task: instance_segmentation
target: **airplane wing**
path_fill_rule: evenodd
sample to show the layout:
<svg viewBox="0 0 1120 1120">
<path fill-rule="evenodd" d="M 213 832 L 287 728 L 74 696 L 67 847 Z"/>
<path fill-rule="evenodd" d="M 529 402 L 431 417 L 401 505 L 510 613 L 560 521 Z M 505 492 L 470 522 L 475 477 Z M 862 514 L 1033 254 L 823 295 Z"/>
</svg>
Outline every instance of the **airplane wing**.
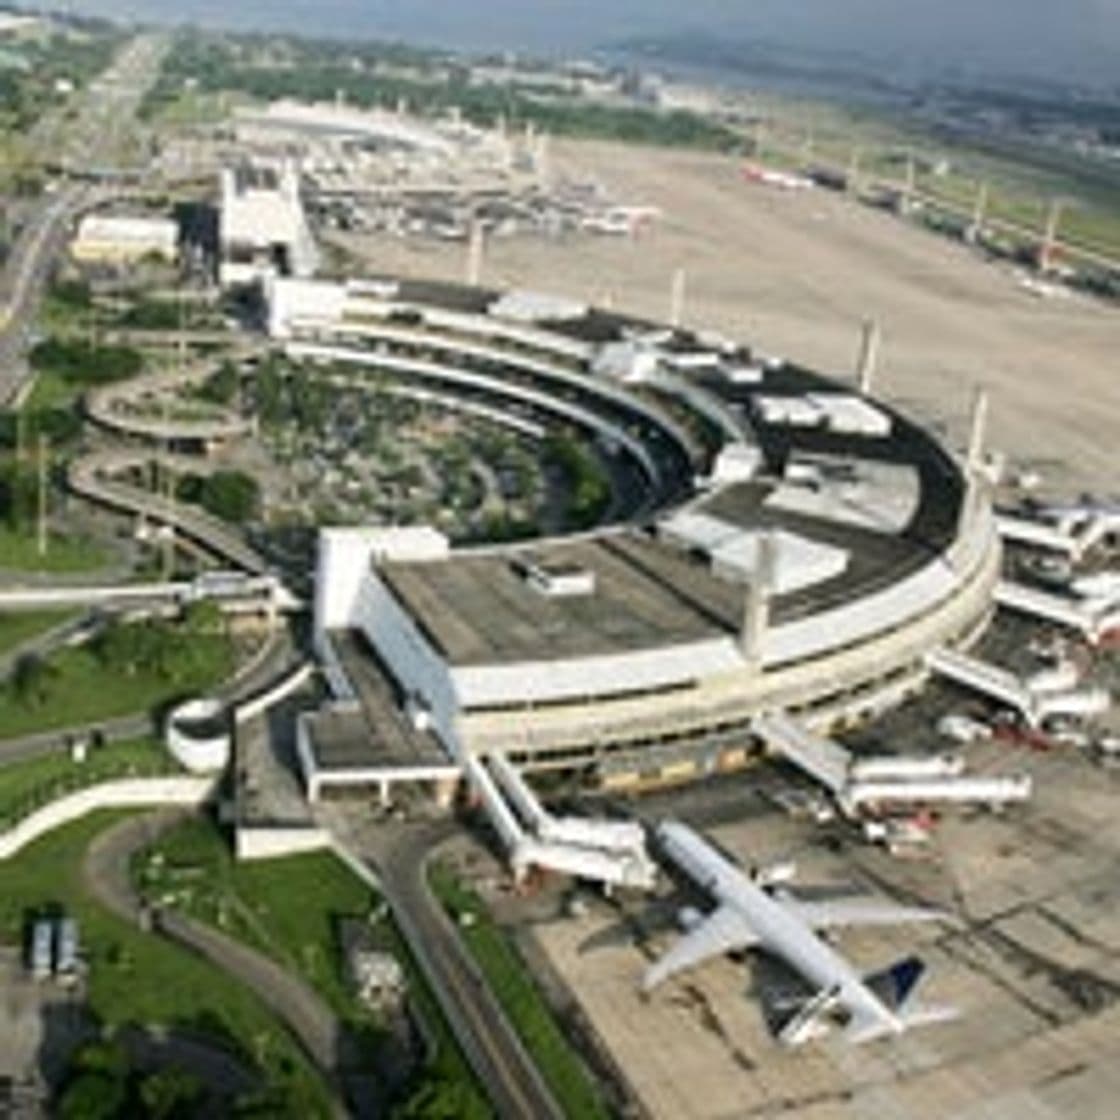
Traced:
<svg viewBox="0 0 1120 1120">
<path fill-rule="evenodd" d="M 645 974 L 642 985 L 643 991 L 649 991 L 677 972 L 690 968 L 712 957 L 758 945 L 759 939 L 741 914 L 733 908 L 725 905 L 719 907 L 691 931 L 681 937 Z"/>
<path fill-rule="evenodd" d="M 931 908 L 903 906 L 870 898 L 836 899 L 821 901 L 810 901 L 799 899 L 789 892 L 783 892 L 775 897 L 787 911 L 813 929 L 818 931 L 855 926 L 876 926 L 935 921 L 954 921 L 953 916 L 944 911 Z"/>
</svg>

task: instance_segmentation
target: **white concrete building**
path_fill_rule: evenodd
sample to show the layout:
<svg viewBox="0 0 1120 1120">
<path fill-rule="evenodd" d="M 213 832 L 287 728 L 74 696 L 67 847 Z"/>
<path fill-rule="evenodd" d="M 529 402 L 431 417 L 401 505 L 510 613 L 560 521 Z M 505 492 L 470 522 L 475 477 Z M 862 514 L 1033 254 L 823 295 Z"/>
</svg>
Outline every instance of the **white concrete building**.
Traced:
<svg viewBox="0 0 1120 1120">
<path fill-rule="evenodd" d="M 641 503 L 592 533 L 520 544 L 458 548 L 434 529 L 327 529 L 321 533 L 314 623 L 317 646 L 335 699 L 348 710 L 305 721 L 300 754 L 309 785 L 321 793 L 348 784 L 381 785 L 397 773 L 439 783 L 473 757 L 508 756 L 519 766 L 612 766 L 622 757 L 642 758 L 745 730 L 762 711 L 792 710 L 825 725 L 895 704 L 929 675 L 928 650 L 968 642 L 990 617 L 1001 551 L 987 495 L 967 486 L 961 466 L 934 439 L 885 405 L 837 391 L 812 371 L 762 362 L 748 381 L 723 377 L 721 362 L 746 360 L 747 350 L 721 345 L 715 357 L 636 385 L 611 374 L 604 355 L 630 357 L 637 338 L 655 355 L 697 355 L 706 349 L 689 331 L 660 332 L 620 315 L 540 300 L 509 300 L 475 288 L 388 278 L 337 284 L 276 278 L 269 282 L 270 330 L 311 375 L 321 362 L 399 379 L 451 400 L 466 397 L 542 425 L 578 425 L 611 456 L 628 456 L 630 476 L 645 480 Z M 707 446 L 694 438 L 702 423 Z"/>
<path fill-rule="evenodd" d="M 219 280 L 224 287 L 249 284 L 275 276 L 309 277 L 319 265 L 319 253 L 305 215 L 301 200 L 298 173 L 290 163 L 271 164 L 257 163 L 223 170 L 221 174 L 219 229 L 220 251 Z"/>
<path fill-rule="evenodd" d="M 96 264 L 133 264 L 150 257 L 173 263 L 178 257 L 179 226 L 173 219 L 142 216 L 121 216 L 91 214 L 82 218 L 70 247 L 71 256 L 78 262 Z"/>
</svg>

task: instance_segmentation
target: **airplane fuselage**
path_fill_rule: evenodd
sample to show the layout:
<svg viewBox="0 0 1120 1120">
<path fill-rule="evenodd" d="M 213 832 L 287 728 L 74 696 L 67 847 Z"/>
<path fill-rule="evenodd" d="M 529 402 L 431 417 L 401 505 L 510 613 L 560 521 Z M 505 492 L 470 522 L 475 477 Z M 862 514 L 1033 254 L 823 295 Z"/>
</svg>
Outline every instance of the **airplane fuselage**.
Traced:
<svg viewBox="0 0 1120 1120">
<path fill-rule="evenodd" d="M 889 1008 L 868 988 L 861 975 L 801 920 L 689 827 L 669 820 L 658 827 L 657 835 L 665 855 L 699 887 L 719 904 L 736 910 L 758 940 L 760 948 L 783 960 L 819 990 L 829 990 L 851 1011 L 901 1030 L 902 1026 Z"/>
</svg>

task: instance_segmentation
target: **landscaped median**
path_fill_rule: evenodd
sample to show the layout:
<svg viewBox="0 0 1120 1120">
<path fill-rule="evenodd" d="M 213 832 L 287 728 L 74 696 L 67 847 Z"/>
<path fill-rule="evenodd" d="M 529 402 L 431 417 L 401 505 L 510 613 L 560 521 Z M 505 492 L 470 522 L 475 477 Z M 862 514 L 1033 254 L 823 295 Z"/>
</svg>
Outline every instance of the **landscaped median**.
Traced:
<svg viewBox="0 0 1120 1120">
<path fill-rule="evenodd" d="M 533 982 L 524 963 L 507 937 L 494 921 L 482 900 L 460 880 L 446 864 L 436 861 L 428 867 L 429 886 L 453 920 L 487 982 L 565 1114 L 570 1117 L 608 1119 L 610 1112 L 597 1086 L 563 1033 L 545 999 Z"/>
</svg>

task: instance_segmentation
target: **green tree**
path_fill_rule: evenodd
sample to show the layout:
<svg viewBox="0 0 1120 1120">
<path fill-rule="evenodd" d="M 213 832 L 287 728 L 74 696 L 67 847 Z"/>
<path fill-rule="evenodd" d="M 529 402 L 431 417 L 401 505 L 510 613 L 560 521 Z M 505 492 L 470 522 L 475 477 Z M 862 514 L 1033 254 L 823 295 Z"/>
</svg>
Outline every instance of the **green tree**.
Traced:
<svg viewBox="0 0 1120 1120">
<path fill-rule="evenodd" d="M 225 616 L 218 604 L 212 600 L 201 600 L 187 605 L 182 613 L 181 626 L 184 632 L 195 636 L 203 635 L 226 634 L 226 621 Z"/>
<path fill-rule="evenodd" d="M 251 520 L 257 513 L 260 497 L 260 486 L 253 477 L 239 471 L 217 471 L 203 481 L 200 500 L 203 507 L 215 516 L 236 524 L 243 524 Z"/>
<path fill-rule="evenodd" d="M 395 1108 L 391 1114 L 392 1120 L 484 1120 L 492 1115 L 490 1110 L 468 1083 L 449 1080 L 441 1076 L 434 1076 L 425 1080 L 407 1100 Z"/>
<path fill-rule="evenodd" d="M 170 676 L 169 661 L 174 641 L 166 624 L 161 622 L 126 623 L 119 620 L 114 620 L 106 626 L 95 642 L 95 651 L 104 665 L 126 676 L 137 676 L 141 671 L 164 677 Z"/>
<path fill-rule="evenodd" d="M 62 1120 L 118 1120 L 124 1113 L 127 1097 L 127 1088 L 124 1080 L 101 1073 L 87 1072 L 79 1075 L 71 1081 L 61 1097 L 56 1115 Z"/>
<path fill-rule="evenodd" d="M 139 351 L 126 346 L 92 344 L 84 339 L 64 339 L 53 336 L 38 343 L 29 353 L 28 359 L 32 367 L 38 371 L 51 371 L 73 385 L 97 385 L 130 378 L 139 374 L 143 366 L 143 358 Z"/>
<path fill-rule="evenodd" d="M 233 401 L 237 391 L 239 380 L 237 368 L 228 360 L 221 363 L 220 367 L 198 388 L 197 395 L 200 399 L 219 404 L 228 405 Z"/>
<path fill-rule="evenodd" d="M 25 654 L 16 661 L 12 677 L 12 687 L 18 701 L 28 707 L 40 707 L 48 700 L 51 689 L 51 683 L 58 674 L 55 666 L 36 654 Z"/>
<path fill-rule="evenodd" d="M 203 1086 L 197 1077 L 177 1067 L 169 1067 L 147 1077 L 140 1083 L 138 1095 L 145 1114 L 150 1120 L 184 1120 L 193 1115 L 203 1095 Z"/>
<path fill-rule="evenodd" d="M 0 514 L 14 532 L 26 532 L 36 518 L 38 499 L 38 482 L 35 467 L 31 464 L 12 459 L 0 466 Z"/>
<path fill-rule="evenodd" d="M 120 1044 L 106 1040 L 98 1040 L 81 1046 L 70 1061 L 70 1077 L 58 1105 L 57 1116 L 62 1120 L 114 1120 L 124 1114 L 127 1105 L 129 1065 L 127 1056 Z"/>
</svg>

